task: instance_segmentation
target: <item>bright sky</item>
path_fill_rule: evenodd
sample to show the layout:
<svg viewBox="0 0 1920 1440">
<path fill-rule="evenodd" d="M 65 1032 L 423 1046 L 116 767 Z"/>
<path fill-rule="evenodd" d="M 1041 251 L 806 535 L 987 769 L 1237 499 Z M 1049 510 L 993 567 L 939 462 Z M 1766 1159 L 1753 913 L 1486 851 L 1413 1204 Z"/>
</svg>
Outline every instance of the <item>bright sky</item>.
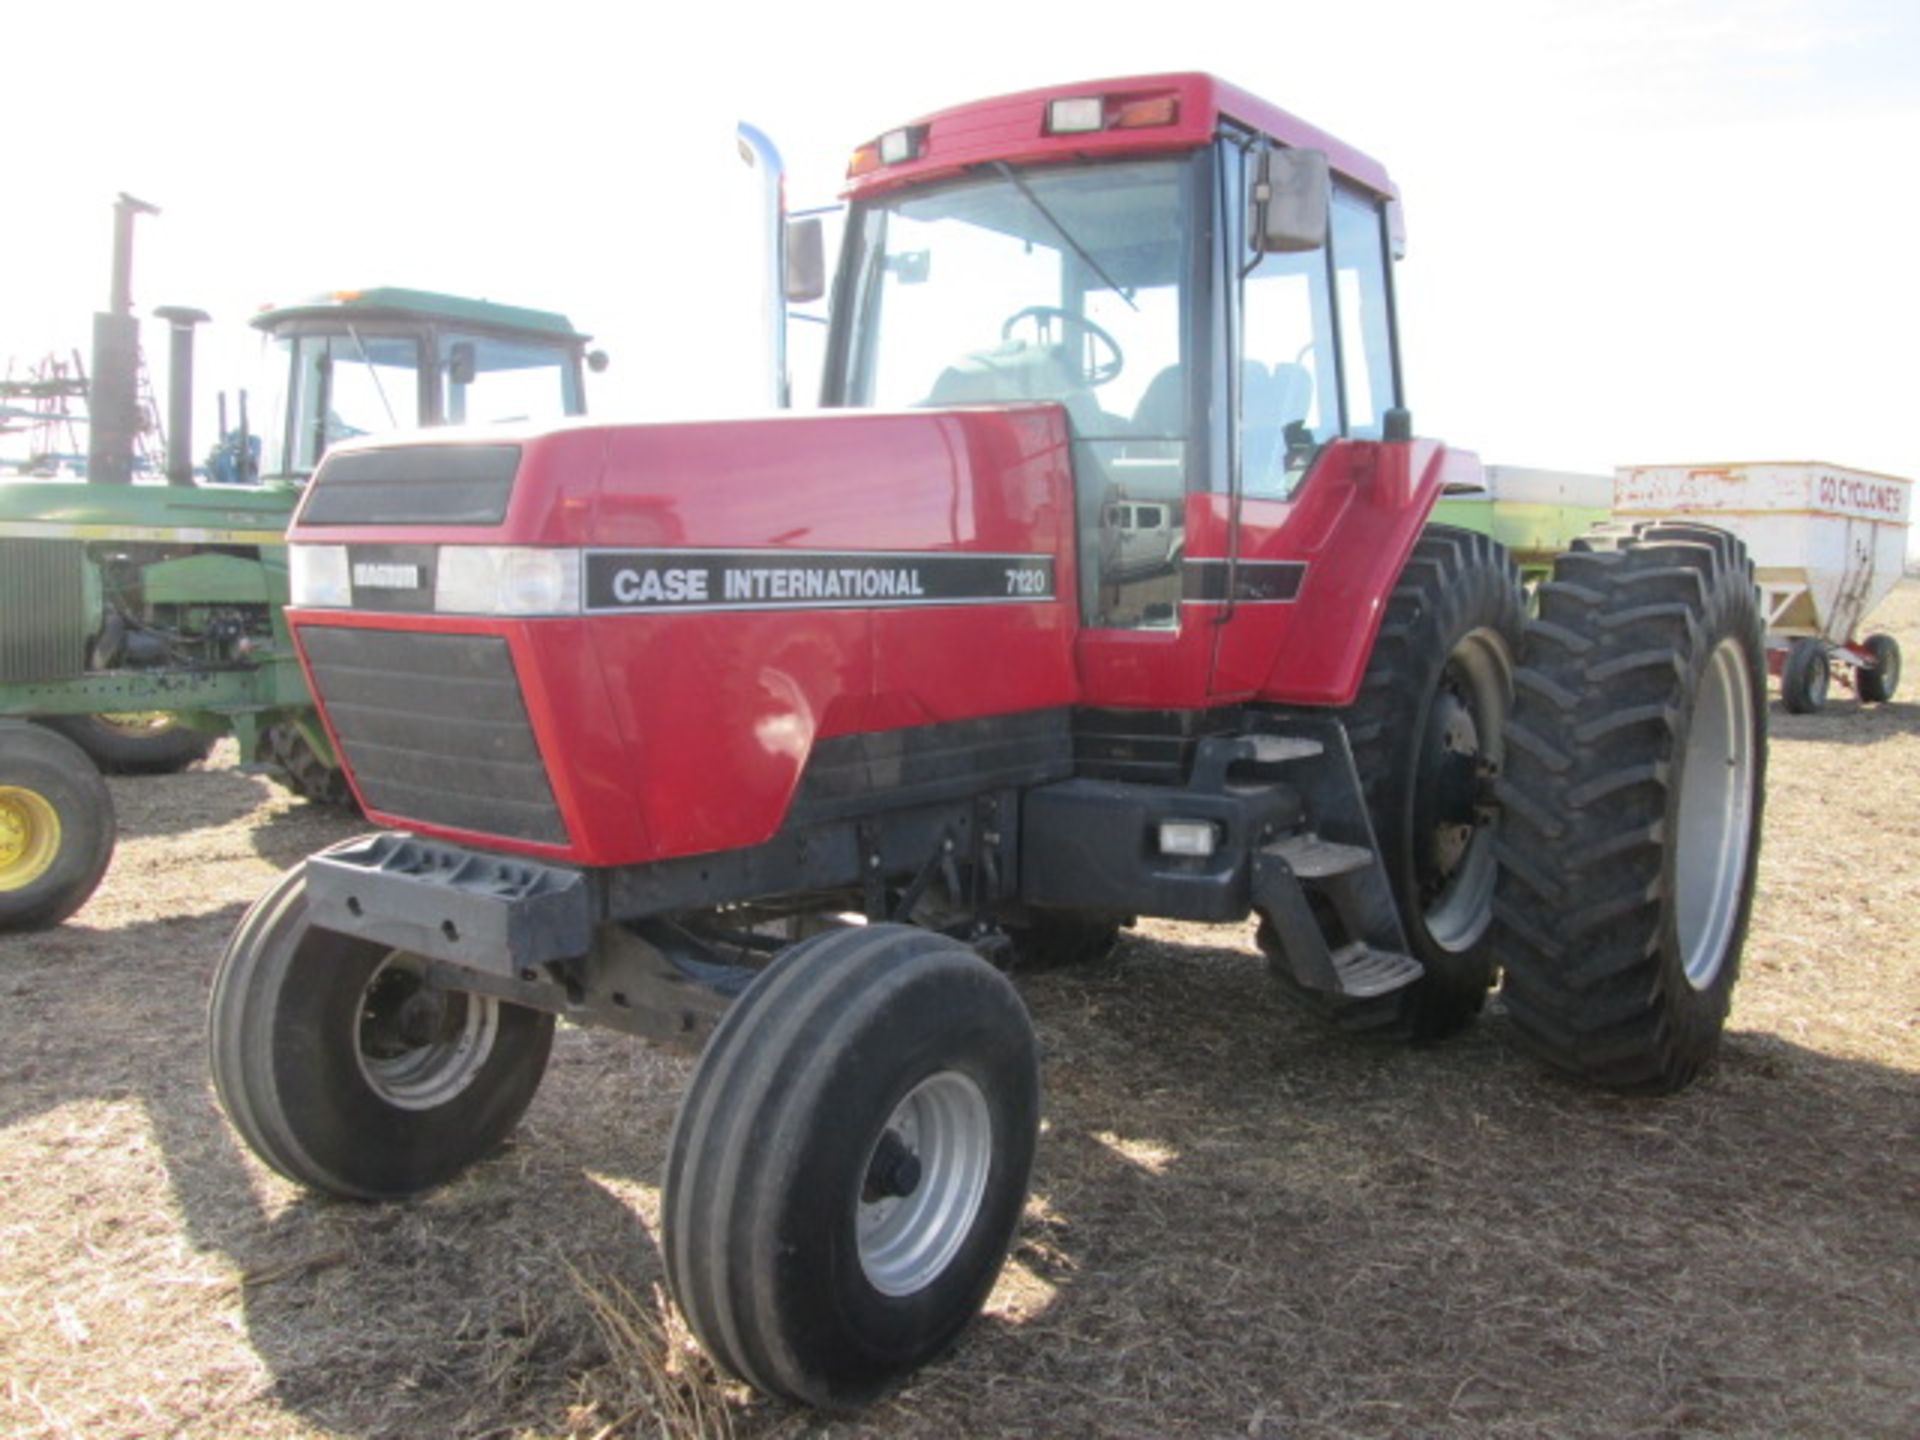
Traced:
<svg viewBox="0 0 1920 1440">
<path fill-rule="evenodd" d="M 1920 478 L 1920 280 L 1909 255 L 1920 229 L 1920 6 L 1909 0 L 1427 0 L 1155 6 L 1007 3 L 931 7 L 831 1 L 766 8 L 545 4 L 96 4 L 67 0 L 9 16 L 6 103 L 11 162 L 0 234 L 0 361 L 88 344 L 90 313 L 107 303 L 111 199 L 123 188 L 164 208 L 138 232 L 135 303 L 200 305 L 216 316 L 201 353 L 206 386 L 245 384 L 258 351 L 243 322 L 261 304 L 354 285 L 409 284 L 565 311 L 614 356 L 589 393 L 600 414 L 710 412 L 750 392 L 743 341 L 753 290 L 732 121 L 751 119 L 782 147 L 795 204 L 830 197 L 853 145 L 929 110 L 1026 86 L 1173 69 L 1210 69 L 1375 154 L 1402 187 L 1411 247 L 1399 274 L 1407 381 L 1417 428 L 1497 462 L 1602 471 L 1624 462 L 1815 458 Z M 163 372 L 164 329 L 152 323 L 146 346 Z"/>
</svg>

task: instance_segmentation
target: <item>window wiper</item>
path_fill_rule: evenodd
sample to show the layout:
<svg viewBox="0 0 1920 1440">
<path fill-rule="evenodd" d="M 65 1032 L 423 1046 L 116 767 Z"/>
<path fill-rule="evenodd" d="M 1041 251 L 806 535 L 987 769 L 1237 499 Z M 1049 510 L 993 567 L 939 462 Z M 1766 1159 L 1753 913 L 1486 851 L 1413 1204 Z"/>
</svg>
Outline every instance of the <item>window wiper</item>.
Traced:
<svg viewBox="0 0 1920 1440">
<path fill-rule="evenodd" d="M 399 425 L 392 407 L 385 393 L 377 368 L 374 364 L 356 328 L 349 323 L 347 330 L 372 380 L 378 397 L 386 414 L 390 429 L 398 429 Z"/>
<path fill-rule="evenodd" d="M 1128 291 L 1119 286 L 1048 208 L 1019 174 L 1004 161 L 995 161 L 992 167 L 1011 181 L 1055 230 L 1080 259 L 1096 274 L 1101 281 L 1135 311 L 1139 308 Z"/>
</svg>

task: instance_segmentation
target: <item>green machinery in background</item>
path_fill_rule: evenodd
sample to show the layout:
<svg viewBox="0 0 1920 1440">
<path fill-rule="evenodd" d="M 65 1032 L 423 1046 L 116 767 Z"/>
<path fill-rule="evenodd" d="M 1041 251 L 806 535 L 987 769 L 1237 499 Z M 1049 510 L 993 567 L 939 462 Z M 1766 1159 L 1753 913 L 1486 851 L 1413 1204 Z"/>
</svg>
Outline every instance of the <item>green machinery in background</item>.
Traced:
<svg viewBox="0 0 1920 1440">
<path fill-rule="evenodd" d="M 1550 573 L 1553 558 L 1596 525 L 1612 518 L 1612 476 L 1495 465 L 1487 467 L 1485 488 L 1468 491 L 1449 490 L 1438 502 L 1431 518 L 1434 522 L 1485 533 L 1506 547 L 1518 564 L 1529 587 Z"/>
<path fill-rule="evenodd" d="M 341 803 L 350 798 L 311 704 L 281 613 L 289 593 L 283 534 L 304 483 L 328 445 L 356 435 L 442 424 L 551 419 L 584 412 L 583 368 L 606 363 L 562 315 L 418 291 L 383 288 L 341 293 L 261 313 L 252 321 L 268 338 L 272 369 L 258 442 L 242 426 L 226 442 L 228 470 L 253 484 L 201 484 L 190 461 L 192 329 L 200 313 L 169 309 L 174 348 L 166 483 L 133 483 L 135 337 L 126 284 L 132 215 L 152 210 L 123 196 L 116 235 L 114 310 L 96 317 L 89 460 L 85 480 L 0 480 L 0 931 L 56 925 L 87 900 L 104 875 L 116 834 L 110 797 L 99 771 L 168 771 L 202 758 L 215 736 L 236 735 L 243 760 L 267 765 L 298 794 Z"/>
</svg>

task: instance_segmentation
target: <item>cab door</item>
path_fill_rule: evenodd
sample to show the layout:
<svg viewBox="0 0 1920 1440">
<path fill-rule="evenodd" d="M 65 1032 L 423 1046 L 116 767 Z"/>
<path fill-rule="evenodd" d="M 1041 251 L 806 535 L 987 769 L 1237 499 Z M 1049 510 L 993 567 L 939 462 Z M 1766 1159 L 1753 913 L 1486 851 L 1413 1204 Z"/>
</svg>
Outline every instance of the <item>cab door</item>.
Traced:
<svg viewBox="0 0 1920 1440">
<path fill-rule="evenodd" d="M 1322 637 L 1304 633 L 1300 603 L 1313 590 L 1339 589 L 1347 578 L 1328 544 L 1362 491 L 1353 471 L 1382 433 L 1386 413 L 1401 403 L 1388 264 L 1386 200 L 1332 180 L 1327 242 L 1312 250 L 1264 254 L 1252 244 L 1249 226 L 1261 149 L 1252 143 L 1225 146 L 1224 181 L 1237 202 L 1229 205 L 1229 429 L 1227 494 L 1210 497 L 1227 558 L 1195 576 L 1209 598 L 1221 602 L 1209 689 L 1214 700 L 1307 698 L 1286 694 L 1292 666 L 1312 667 Z"/>
</svg>

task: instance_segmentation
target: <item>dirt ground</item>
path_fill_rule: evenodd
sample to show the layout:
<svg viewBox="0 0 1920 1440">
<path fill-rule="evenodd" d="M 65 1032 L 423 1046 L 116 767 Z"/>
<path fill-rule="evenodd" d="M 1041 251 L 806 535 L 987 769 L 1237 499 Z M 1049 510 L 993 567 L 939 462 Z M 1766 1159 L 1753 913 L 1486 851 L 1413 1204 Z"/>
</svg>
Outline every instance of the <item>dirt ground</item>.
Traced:
<svg viewBox="0 0 1920 1440">
<path fill-rule="evenodd" d="M 0 940 L 0 1436 L 1159 1436 L 1887 1436 L 1920 1435 L 1920 703 L 1864 710 L 1838 689 L 1821 717 L 1772 716 L 1772 770 L 1758 909 L 1721 1064 L 1685 1095 L 1658 1102 L 1613 1099 L 1552 1079 L 1514 1053 L 1498 1006 L 1464 1038 L 1433 1049 L 1377 1049 L 1323 1033 L 1281 1005 L 1245 932 L 1145 924 L 1101 967 L 1024 983 L 1046 1053 L 1046 1124 L 1025 1228 L 988 1312 L 952 1355 L 867 1415 L 829 1423 L 718 1382 L 661 1300 L 657 1181 L 685 1063 L 616 1036 L 563 1029 L 545 1087 L 511 1146 L 444 1191 L 409 1205 L 364 1206 L 313 1199 L 273 1176 L 242 1149 L 210 1095 L 201 1032 L 208 974 L 243 908 L 281 868 L 355 828 L 215 759 L 208 771 L 112 784 L 125 835 L 107 884 L 76 920 L 48 935 Z M 1907 582 L 1878 617 L 1920 659 L 1920 584 Z"/>
</svg>

